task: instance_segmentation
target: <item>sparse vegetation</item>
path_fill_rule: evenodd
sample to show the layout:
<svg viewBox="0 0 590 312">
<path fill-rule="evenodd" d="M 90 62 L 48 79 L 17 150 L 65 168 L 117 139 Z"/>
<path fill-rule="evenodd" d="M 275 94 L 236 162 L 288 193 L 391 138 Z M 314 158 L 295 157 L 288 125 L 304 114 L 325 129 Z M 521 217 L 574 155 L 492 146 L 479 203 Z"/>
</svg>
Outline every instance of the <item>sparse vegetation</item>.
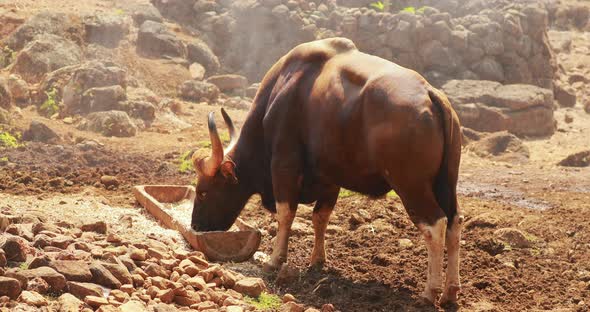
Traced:
<svg viewBox="0 0 590 312">
<path fill-rule="evenodd" d="M 16 148 L 20 146 L 19 140 L 18 136 L 15 136 L 10 133 L 6 131 L 2 131 L 4 132 L 0 132 L 0 148 Z"/>
<path fill-rule="evenodd" d="M 0 68 L 2 68 L 7 66 L 13 62 L 16 58 L 16 52 L 9 48 L 10 47 L 4 46 L 0 51 Z"/>
<path fill-rule="evenodd" d="M 59 111 L 59 107 L 56 100 L 57 93 L 57 89 L 53 88 L 48 92 L 45 92 L 47 98 L 43 104 L 39 108 L 41 113 L 45 116 L 50 117 Z"/>
<path fill-rule="evenodd" d="M 22 270 L 27 270 L 29 266 L 29 263 L 25 262 L 23 262 L 19 265 L 19 269 Z"/>
<path fill-rule="evenodd" d="M 5 156 L 0 158 L 0 163 L 5 163 L 9 161 L 8 157 Z"/>
<path fill-rule="evenodd" d="M 379 1 L 371 3 L 370 2 L 370 7 L 374 8 L 375 9 L 380 12 L 389 12 L 391 8 L 391 0 L 385 0 L 383 1 Z"/>
<path fill-rule="evenodd" d="M 256 308 L 256 311 L 274 311 L 278 309 L 281 305 L 282 301 L 280 297 L 276 295 L 263 292 L 258 298 L 254 298 L 246 296 L 245 301 Z"/>
<path fill-rule="evenodd" d="M 192 154 L 191 151 L 185 151 L 187 152 L 183 153 L 179 159 L 179 172 L 183 173 L 187 173 L 192 172 L 194 168 L 191 159 Z"/>
<path fill-rule="evenodd" d="M 342 188 L 341 189 L 339 194 L 339 198 L 345 198 L 360 195 L 362 195 L 356 192 L 355 192 Z M 397 198 L 399 197 L 396 192 L 392 190 L 393 191 L 388 192 L 386 195 L 387 198 Z"/>
<path fill-rule="evenodd" d="M 126 12 L 122 9 L 118 8 L 116 9 L 115 10 L 115 15 L 124 15 L 125 13 Z"/>
<path fill-rule="evenodd" d="M 422 14 L 423 14 L 426 7 L 424 6 L 418 8 L 411 6 L 409 6 L 404 8 L 399 12 L 407 12 L 413 14 L 417 14 L 415 13 Z"/>
<path fill-rule="evenodd" d="M 229 133 L 225 132 L 221 132 L 220 134 L 220 138 L 223 144 L 227 144 L 230 140 Z M 205 139 L 207 140 L 203 140 L 198 143 L 199 147 L 204 148 L 211 148 L 211 143 L 209 139 Z"/>
<path fill-rule="evenodd" d="M 358 193 L 342 188 L 341 187 L 339 194 L 339 198 L 345 198 L 357 195 L 359 195 Z"/>
</svg>

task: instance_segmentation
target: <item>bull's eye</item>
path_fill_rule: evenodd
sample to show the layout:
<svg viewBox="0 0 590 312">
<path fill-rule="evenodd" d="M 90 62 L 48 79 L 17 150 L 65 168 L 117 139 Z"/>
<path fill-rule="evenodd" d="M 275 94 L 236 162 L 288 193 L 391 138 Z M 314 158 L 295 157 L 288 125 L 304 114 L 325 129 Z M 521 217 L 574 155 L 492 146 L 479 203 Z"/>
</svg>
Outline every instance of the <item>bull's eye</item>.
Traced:
<svg viewBox="0 0 590 312">
<path fill-rule="evenodd" d="M 203 191 L 202 191 L 198 193 L 198 199 L 200 200 L 204 200 L 207 194 L 207 192 Z"/>
</svg>

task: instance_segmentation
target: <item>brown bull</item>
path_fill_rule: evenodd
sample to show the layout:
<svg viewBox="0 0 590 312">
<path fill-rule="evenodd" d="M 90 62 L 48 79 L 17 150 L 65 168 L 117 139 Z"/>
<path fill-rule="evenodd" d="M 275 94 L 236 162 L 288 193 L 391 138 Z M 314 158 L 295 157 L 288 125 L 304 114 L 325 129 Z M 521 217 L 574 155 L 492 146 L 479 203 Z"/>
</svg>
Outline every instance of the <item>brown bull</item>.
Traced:
<svg viewBox="0 0 590 312">
<path fill-rule="evenodd" d="M 325 231 L 341 187 L 374 197 L 382 196 L 392 189 L 400 196 L 408 214 L 424 236 L 428 252 L 427 282 L 423 296 L 433 303 L 442 291 L 441 302 L 455 302 L 460 288 L 459 273 L 459 245 L 462 219 L 460 215 L 456 192 L 461 149 L 459 121 L 446 96 L 431 86 L 417 73 L 380 58 L 359 52 L 351 41 L 343 38 L 332 38 L 299 45 L 278 61 L 265 76 L 238 139 L 229 115 L 221 111 L 230 131 L 231 142 L 224 152 L 211 112 L 209 116 L 209 128 L 212 145 L 212 156 L 193 159 L 198 176 L 197 193 L 192 216 L 192 228 L 200 231 L 227 230 L 253 194 L 260 194 L 265 208 L 276 214 L 278 229 L 275 246 L 267 267 L 276 268 L 286 261 L 289 232 L 299 203 L 315 203 L 313 214 L 315 242 L 311 257 L 311 265 L 324 263 L 326 256 L 324 246 Z M 448 262 L 444 292 L 442 276 L 445 242 L 448 250 Z"/>
</svg>

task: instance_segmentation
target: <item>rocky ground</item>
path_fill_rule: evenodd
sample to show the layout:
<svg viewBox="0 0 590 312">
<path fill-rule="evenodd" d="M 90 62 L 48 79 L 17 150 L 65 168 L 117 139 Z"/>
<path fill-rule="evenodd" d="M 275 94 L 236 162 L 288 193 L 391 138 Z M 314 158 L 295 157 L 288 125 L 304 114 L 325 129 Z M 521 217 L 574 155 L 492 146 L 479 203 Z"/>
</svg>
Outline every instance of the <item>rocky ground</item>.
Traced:
<svg viewBox="0 0 590 312">
<path fill-rule="evenodd" d="M 530 1 L 491 1 L 493 9 L 476 0 L 460 7 L 453 1 L 409 1 L 394 3 L 388 14 L 351 1 L 118 1 L 98 0 L 82 1 L 18 0 L 0 3 L 0 261 L 0 310 L 13 311 L 318 311 L 418 311 L 442 309 L 472 311 L 586 311 L 590 310 L 590 175 L 590 95 L 585 87 L 590 69 L 590 5 L 582 1 L 543 1 L 542 7 L 529 7 Z M 205 114 L 225 106 L 238 127 L 242 125 L 260 77 L 271 62 L 298 42 L 341 34 L 353 38 L 360 48 L 417 69 L 448 93 L 461 118 L 465 143 L 459 189 L 466 222 L 462 243 L 462 294 L 458 307 L 431 307 L 418 298 L 425 281 L 426 250 L 421 237 L 406 216 L 402 203 L 394 194 L 375 201 L 343 191 L 327 232 L 328 263 L 324 269 L 306 268 L 313 243 L 310 206 L 300 205 L 292 233 L 289 262 L 277 273 L 262 273 L 260 262 L 270 251 L 277 224 L 254 197 L 240 216 L 264 233 L 260 252 L 248 263 L 209 263 L 200 252 L 191 250 L 178 233 L 163 228 L 135 202 L 131 190 L 135 184 L 191 184 L 195 176 L 185 160 L 193 150 L 209 148 Z M 418 12 L 397 12 L 413 4 Z M 420 8 L 429 3 L 438 9 Z"/>
</svg>

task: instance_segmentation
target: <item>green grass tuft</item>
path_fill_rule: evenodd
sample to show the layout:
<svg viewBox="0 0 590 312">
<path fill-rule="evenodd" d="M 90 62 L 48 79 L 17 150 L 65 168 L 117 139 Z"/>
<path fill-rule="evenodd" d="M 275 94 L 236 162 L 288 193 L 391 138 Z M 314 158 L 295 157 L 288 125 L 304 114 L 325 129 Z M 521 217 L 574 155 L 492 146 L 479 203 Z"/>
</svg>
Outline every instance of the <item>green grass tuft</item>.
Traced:
<svg viewBox="0 0 590 312">
<path fill-rule="evenodd" d="M 22 145 L 18 142 L 18 138 L 12 135 L 11 133 L 7 132 L 0 132 L 0 147 L 3 148 L 16 148 L 20 146 Z"/>
<path fill-rule="evenodd" d="M 246 296 L 245 298 L 245 302 L 255 307 L 256 311 L 274 311 L 278 309 L 282 305 L 282 301 L 280 297 L 276 295 L 263 292 L 258 298 L 254 298 Z"/>
<path fill-rule="evenodd" d="M 23 262 L 19 265 L 19 269 L 22 270 L 27 270 L 29 267 L 29 263 L 25 262 Z"/>
<path fill-rule="evenodd" d="M 187 173 L 192 172 L 194 168 L 193 165 L 191 157 L 191 151 L 185 151 L 187 152 L 183 153 L 179 159 L 179 172 L 182 173 Z"/>
<path fill-rule="evenodd" d="M 229 133 L 225 132 L 221 132 L 220 134 L 220 138 L 223 144 L 227 144 L 230 140 Z M 208 138 L 207 140 L 203 140 L 198 143 L 198 146 L 201 148 L 211 148 L 211 142 Z"/>
<path fill-rule="evenodd" d="M 56 100 L 57 93 L 57 89 L 53 88 L 48 92 L 45 92 L 47 97 L 46 101 L 41 105 L 40 110 L 43 115 L 47 117 L 51 117 L 52 116 L 59 111 L 59 107 Z"/>
<path fill-rule="evenodd" d="M 339 198 L 346 198 L 354 196 L 358 196 L 362 194 L 342 188 L 341 187 L 339 194 Z M 385 195 L 388 198 L 399 198 L 399 197 L 396 192 L 392 190 Z"/>
<path fill-rule="evenodd" d="M 358 193 L 351 191 L 347 189 L 341 188 L 339 194 L 338 198 L 346 198 L 354 196 L 359 195 Z"/>
</svg>

